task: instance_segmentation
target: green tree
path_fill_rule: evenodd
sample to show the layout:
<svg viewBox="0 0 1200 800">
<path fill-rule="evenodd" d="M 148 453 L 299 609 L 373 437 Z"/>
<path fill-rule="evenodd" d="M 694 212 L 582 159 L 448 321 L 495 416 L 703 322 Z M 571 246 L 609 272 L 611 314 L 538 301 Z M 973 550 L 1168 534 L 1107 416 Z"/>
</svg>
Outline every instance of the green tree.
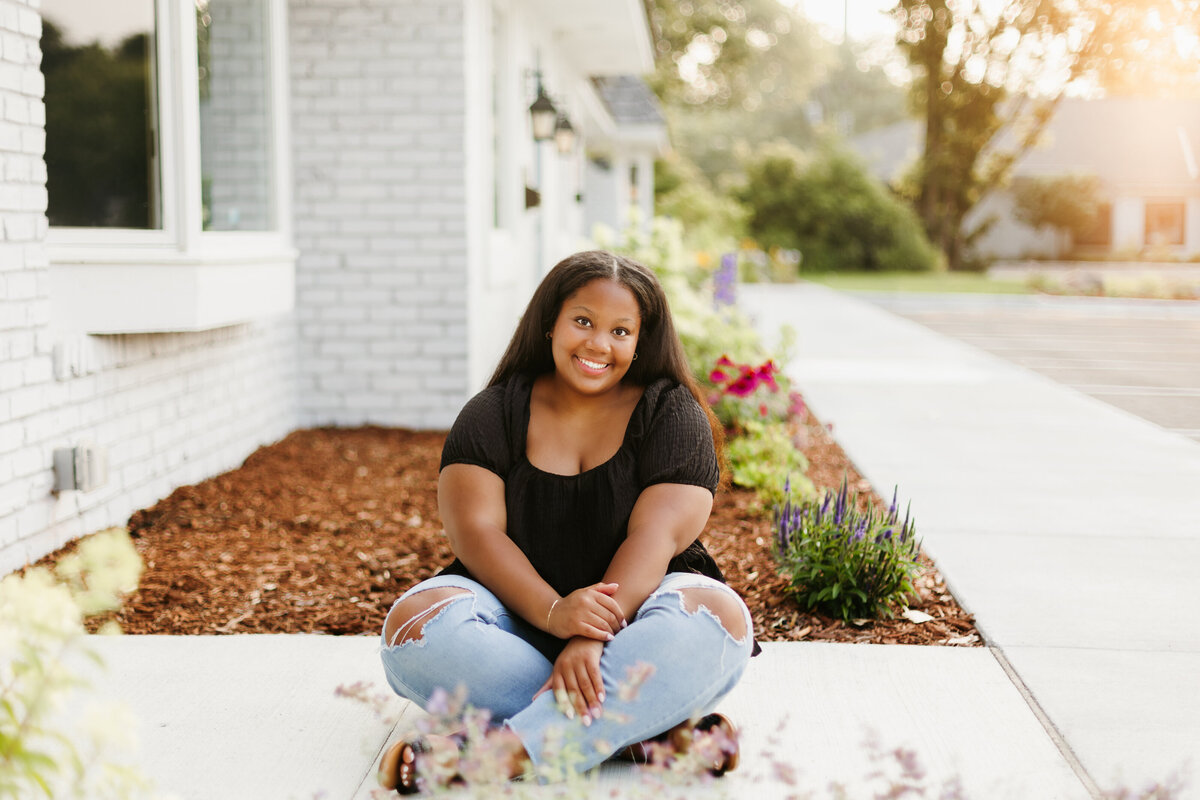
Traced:
<svg viewBox="0 0 1200 800">
<path fill-rule="evenodd" d="M 722 106 L 737 106 L 763 93 L 749 67 L 763 53 L 776 48 L 792 34 L 797 18 L 795 13 L 775 0 L 648 0 L 649 16 L 656 49 L 656 70 L 652 83 L 660 98 L 669 103 L 681 102 Z"/>
<path fill-rule="evenodd" d="M 150 201 L 155 194 L 151 169 L 152 136 L 151 129 L 149 38 L 146 34 L 132 35 L 112 50 L 97 43 L 74 46 L 67 44 L 57 26 L 48 19 L 43 23 L 42 46 L 45 82 L 48 215 L 51 224 L 68 226 L 149 228 L 157 222 Z"/>
<path fill-rule="evenodd" d="M 1017 219 L 1034 228 L 1049 227 L 1055 229 L 1061 239 L 1066 238 L 1068 247 L 1072 238 L 1085 234 L 1097 224 L 1100 205 L 1100 180 L 1094 175 L 1062 175 L 1060 176 L 1016 179 L 1013 184 L 1015 211 Z M 1063 248 L 1056 242 L 1056 257 Z"/>
<path fill-rule="evenodd" d="M 774 0 L 710 2 L 651 0 L 651 16 L 659 56 L 655 83 L 667 117 L 676 154 L 657 167 L 671 174 L 657 186 L 656 201 L 664 212 L 684 222 L 690 233 L 697 223 L 712 228 L 725 225 L 731 233 L 737 232 L 731 204 L 722 198 L 741 178 L 741 160 L 767 143 L 784 140 L 802 149 L 811 148 L 829 133 L 849 134 L 906 117 L 904 89 L 889 82 L 880 68 L 870 66 L 853 46 L 835 46 L 820 38 L 811 24 L 791 7 Z"/>
<path fill-rule="evenodd" d="M 914 176 L 914 201 L 930 239 L 945 253 L 952 269 L 965 266 L 972 232 L 964 230 L 965 218 L 987 192 L 1006 183 L 1018 158 L 1037 142 L 1061 96 L 1070 88 L 1097 88 L 1146 82 L 1148 77 L 1174 72 L 1178 67 L 1167 42 L 1176 25 L 1191 25 L 1192 10 L 1176 0 L 1137 0 L 1119 3 L 1102 0 L 899 0 L 894 13 L 898 23 L 897 41 L 914 74 L 911 96 L 914 109 L 924 118 L 924 153 Z"/>
<path fill-rule="evenodd" d="M 745 164 L 746 179 L 737 196 L 747 209 L 747 231 L 765 248 L 777 247 L 800 250 L 802 270 L 814 272 L 849 270 L 876 271 L 927 270 L 941 266 L 938 253 L 927 240 L 912 209 L 869 175 L 856 159 L 828 145 L 810 158 L 784 142 L 763 148 Z"/>
</svg>

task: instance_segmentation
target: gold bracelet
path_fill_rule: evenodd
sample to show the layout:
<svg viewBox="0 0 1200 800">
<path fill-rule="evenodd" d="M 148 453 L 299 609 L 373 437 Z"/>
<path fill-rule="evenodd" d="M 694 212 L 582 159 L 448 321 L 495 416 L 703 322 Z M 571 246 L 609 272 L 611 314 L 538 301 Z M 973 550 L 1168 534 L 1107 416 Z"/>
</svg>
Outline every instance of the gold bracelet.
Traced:
<svg viewBox="0 0 1200 800">
<path fill-rule="evenodd" d="M 550 633 L 550 621 L 553 611 L 557 604 L 562 598 L 560 597 L 554 601 L 548 611 L 545 626 L 546 631 Z"/>
</svg>

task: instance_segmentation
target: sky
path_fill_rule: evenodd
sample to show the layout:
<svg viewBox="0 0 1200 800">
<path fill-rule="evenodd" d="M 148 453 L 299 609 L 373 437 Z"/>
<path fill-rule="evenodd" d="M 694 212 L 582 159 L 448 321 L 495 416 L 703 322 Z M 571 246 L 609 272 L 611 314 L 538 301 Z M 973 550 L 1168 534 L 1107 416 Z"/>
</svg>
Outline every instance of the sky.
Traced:
<svg viewBox="0 0 1200 800">
<path fill-rule="evenodd" d="M 154 0 L 143 0 L 115 2 L 98 2 L 94 0 L 42 0 L 41 7 L 43 15 L 63 27 L 64 37 L 69 44 L 77 45 L 99 40 L 105 45 L 113 46 L 131 34 L 152 31 L 154 27 Z"/>
<path fill-rule="evenodd" d="M 836 42 L 841 42 L 844 22 L 850 39 L 861 41 L 892 37 L 894 27 L 889 16 L 884 12 L 896 5 L 896 0 L 782 0 L 795 8 L 818 25 L 825 37 Z"/>
</svg>

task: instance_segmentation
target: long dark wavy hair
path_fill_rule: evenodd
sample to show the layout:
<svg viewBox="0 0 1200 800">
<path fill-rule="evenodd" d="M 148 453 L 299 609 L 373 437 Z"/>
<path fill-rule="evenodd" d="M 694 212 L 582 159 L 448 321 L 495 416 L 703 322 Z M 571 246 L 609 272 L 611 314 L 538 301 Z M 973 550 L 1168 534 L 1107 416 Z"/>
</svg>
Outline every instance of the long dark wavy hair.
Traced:
<svg viewBox="0 0 1200 800">
<path fill-rule="evenodd" d="M 665 292 L 652 270 L 631 259 L 605 251 L 584 251 L 563 259 L 546 275 L 533 294 L 506 349 L 488 383 L 488 387 L 503 383 L 516 374 L 536 376 L 554 371 L 555 365 L 546 332 L 551 332 L 565 300 L 589 282 L 599 279 L 613 280 L 630 290 L 637 302 L 641 318 L 636 360 L 632 362 L 623 380 L 643 387 L 660 378 L 668 378 L 688 388 L 708 417 L 721 470 L 722 486 L 727 482 L 727 471 L 724 450 L 724 429 L 709 406 L 688 366 L 680 340 L 675 330 Z"/>
</svg>

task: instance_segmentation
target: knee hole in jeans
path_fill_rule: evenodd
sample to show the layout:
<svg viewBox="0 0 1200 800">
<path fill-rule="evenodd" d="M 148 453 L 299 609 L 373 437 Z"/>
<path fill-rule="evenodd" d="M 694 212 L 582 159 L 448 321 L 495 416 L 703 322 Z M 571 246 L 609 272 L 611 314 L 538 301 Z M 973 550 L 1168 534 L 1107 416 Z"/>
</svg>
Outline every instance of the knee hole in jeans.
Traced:
<svg viewBox="0 0 1200 800">
<path fill-rule="evenodd" d="M 441 587 L 422 590 L 398 602 L 390 611 L 385 622 L 384 631 L 385 641 L 391 646 L 418 640 L 422 637 L 425 625 L 434 618 L 446 605 L 460 597 L 474 596 L 469 590 L 455 587 Z"/>
<path fill-rule="evenodd" d="M 715 616 L 727 633 L 739 642 L 747 636 L 747 627 L 742 609 L 738 601 L 726 591 L 721 589 L 697 587 L 686 587 L 679 590 L 685 611 L 690 614 L 697 613 L 702 606 Z"/>
</svg>

